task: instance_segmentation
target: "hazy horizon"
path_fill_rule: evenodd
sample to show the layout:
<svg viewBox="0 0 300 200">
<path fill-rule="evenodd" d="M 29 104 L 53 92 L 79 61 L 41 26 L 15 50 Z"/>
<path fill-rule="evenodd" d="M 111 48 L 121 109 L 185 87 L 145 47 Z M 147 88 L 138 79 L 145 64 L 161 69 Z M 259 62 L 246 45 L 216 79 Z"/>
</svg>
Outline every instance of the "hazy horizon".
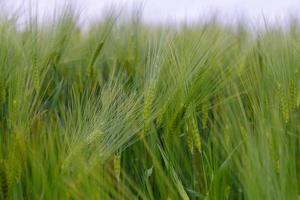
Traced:
<svg viewBox="0 0 300 200">
<path fill-rule="evenodd" d="M 166 0 L 162 1 L 156 0 L 104 0 L 100 1 L 94 0 L 87 0 L 83 1 L 77 0 L 62 1 L 52 0 L 16 0 L 12 2 L 0 0 L 3 8 L 9 12 L 13 12 L 17 10 L 20 15 L 25 15 L 29 11 L 30 3 L 35 6 L 38 1 L 38 13 L 45 15 L 50 14 L 55 8 L 59 8 L 65 3 L 71 3 L 81 14 L 81 20 L 85 23 L 90 23 L 94 21 L 99 20 L 105 11 L 112 6 L 120 10 L 122 9 L 124 13 L 130 13 L 135 8 L 139 7 L 142 11 L 142 18 L 145 22 L 159 24 L 172 21 L 177 23 L 189 21 L 196 21 L 200 19 L 207 18 L 216 15 L 225 23 L 231 23 L 238 19 L 249 20 L 251 23 L 258 24 L 262 22 L 266 19 L 272 23 L 279 24 L 285 23 L 285 22 L 289 17 L 294 16 L 299 17 L 297 13 L 300 9 L 300 1 L 292 0 L 283 1 L 277 0 L 268 0 L 264 1 L 254 0 L 246 0 L 242 1 L 236 0 L 184 0 Z"/>
</svg>

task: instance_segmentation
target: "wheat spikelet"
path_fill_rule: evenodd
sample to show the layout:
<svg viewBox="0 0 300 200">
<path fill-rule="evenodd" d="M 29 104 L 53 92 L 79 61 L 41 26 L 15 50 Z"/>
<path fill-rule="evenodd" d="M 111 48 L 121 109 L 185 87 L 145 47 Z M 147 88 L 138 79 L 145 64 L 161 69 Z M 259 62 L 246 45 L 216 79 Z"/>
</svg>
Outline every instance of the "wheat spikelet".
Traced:
<svg viewBox="0 0 300 200">
<path fill-rule="evenodd" d="M 166 104 L 164 105 L 163 106 L 160 110 L 157 117 L 156 122 L 159 127 L 163 124 L 162 123 L 165 111 L 166 111 L 166 106 L 167 108 Z"/>
<path fill-rule="evenodd" d="M 36 91 L 38 91 L 40 86 L 40 72 L 39 68 L 37 64 L 37 59 L 36 52 L 33 57 L 32 72 L 32 78 L 33 86 Z"/>
<path fill-rule="evenodd" d="M 19 182 L 19 181 L 21 177 L 21 164 L 22 159 L 17 159 L 18 157 L 18 152 L 24 152 L 20 150 L 23 146 L 19 133 L 16 133 L 15 141 L 14 144 L 12 154 L 10 157 L 11 175 L 11 183 L 15 182 Z"/>
<path fill-rule="evenodd" d="M 279 167 L 278 163 L 278 159 L 276 153 L 276 148 L 272 140 L 272 136 L 270 132 L 268 131 L 266 132 L 267 138 L 267 142 L 270 154 L 271 160 L 273 164 L 273 165 L 277 172 L 278 172 L 278 168 L 279 170 L 278 165 Z"/>
<path fill-rule="evenodd" d="M 92 77 L 94 74 L 94 65 L 98 57 L 99 56 L 104 44 L 104 43 L 102 40 L 98 45 L 94 51 L 86 70 L 87 74 L 88 77 Z"/>
<path fill-rule="evenodd" d="M 193 139 L 194 137 L 195 146 L 198 151 L 201 152 L 201 141 L 200 134 L 195 132 L 194 131 Z"/>
<path fill-rule="evenodd" d="M 6 91 L 5 86 L 5 82 L 0 76 L 1 81 L 0 79 L 0 104 L 1 104 L 5 103 L 6 99 Z"/>
<path fill-rule="evenodd" d="M 162 110 L 161 110 L 158 115 L 157 119 L 156 120 L 156 124 L 160 127 L 161 127 L 163 119 L 163 114 Z"/>
<path fill-rule="evenodd" d="M 120 154 L 116 154 L 115 156 L 114 154 L 113 161 L 113 167 L 115 176 L 118 181 L 120 180 L 121 168 L 121 156 Z"/>
<path fill-rule="evenodd" d="M 18 183 L 20 181 L 21 177 L 22 169 L 20 164 L 18 160 L 14 158 L 12 162 L 13 164 L 13 174 L 12 179 L 13 177 L 13 182 L 17 182 Z"/>
<path fill-rule="evenodd" d="M 55 83 L 52 79 L 52 82 L 51 80 L 47 88 L 46 94 L 49 96 L 51 96 L 53 94 L 56 87 Z"/>
<path fill-rule="evenodd" d="M 182 102 L 181 102 L 178 107 L 177 111 L 175 111 L 173 115 L 171 121 L 170 119 L 169 130 L 170 130 L 169 133 L 170 135 L 174 135 L 177 132 L 178 128 L 178 124 L 179 124 L 181 119 L 183 118 L 186 113 L 186 107 L 184 103 Z"/>
<path fill-rule="evenodd" d="M 10 108 L 11 109 L 9 114 L 8 121 L 8 126 L 11 128 L 13 128 L 14 123 L 16 120 L 17 116 L 17 112 L 19 108 L 19 101 L 18 101 L 14 99 L 11 103 Z"/>
<path fill-rule="evenodd" d="M 201 117 L 202 127 L 205 128 L 207 127 L 208 116 L 208 112 L 209 102 L 206 103 L 202 105 L 202 113 Z"/>
<path fill-rule="evenodd" d="M 247 131 L 244 126 L 241 125 L 240 128 L 241 135 L 244 139 L 248 137 Z"/>
<path fill-rule="evenodd" d="M 8 168 L 8 164 L 7 164 L 3 167 L 5 167 L 5 170 L 4 170 L 6 174 L 6 176 L 8 188 L 14 184 L 15 180 L 15 171 L 14 167 L 11 167 L 13 163 L 11 162 L 13 162 L 12 160 L 9 164 L 10 168 Z"/>
<path fill-rule="evenodd" d="M 9 186 L 7 178 L 7 172 L 6 163 L 2 160 L 0 160 L 0 180 L 1 188 L 0 186 L 1 190 L 1 199 L 8 199 L 9 193 Z"/>
<path fill-rule="evenodd" d="M 192 118 L 191 123 L 191 129 L 193 137 L 194 143 L 194 144 L 196 148 L 200 153 L 201 150 L 201 141 L 200 134 L 198 130 L 197 122 L 195 118 Z"/>
<path fill-rule="evenodd" d="M 103 133 L 100 129 L 96 129 L 90 134 L 89 134 L 86 140 L 86 144 L 90 145 L 95 142 L 98 141 L 99 141 L 99 140 L 103 134 Z"/>
<path fill-rule="evenodd" d="M 191 154 L 195 153 L 194 152 L 193 137 L 192 133 L 189 128 L 188 123 L 186 123 L 186 140 L 188 148 Z"/>
<path fill-rule="evenodd" d="M 296 109 L 297 105 L 297 89 L 296 84 L 294 80 L 292 80 L 290 81 L 289 90 L 289 106 L 291 111 L 294 111 Z"/>
<path fill-rule="evenodd" d="M 155 96 L 155 85 L 153 81 L 151 85 L 150 83 L 149 90 L 148 88 L 147 92 L 145 96 L 144 107 L 144 118 L 145 128 L 144 126 L 145 132 L 149 131 L 150 127 L 149 126 L 149 121 L 151 113 L 152 104 Z"/>
<path fill-rule="evenodd" d="M 225 199 L 229 199 L 231 188 L 230 186 L 227 186 L 225 190 Z"/>
<path fill-rule="evenodd" d="M 225 145 L 229 145 L 230 140 L 229 131 L 229 126 L 230 125 L 226 124 L 224 130 L 224 139 Z"/>
<path fill-rule="evenodd" d="M 280 109 L 282 113 L 283 118 L 286 124 L 289 120 L 289 112 L 288 107 L 285 96 L 283 90 L 282 86 L 279 83 L 278 88 L 278 92 L 280 104 Z"/>
<path fill-rule="evenodd" d="M 36 91 L 38 91 L 40 85 L 39 72 L 38 68 L 36 67 L 34 67 L 33 70 L 33 86 Z"/>
</svg>

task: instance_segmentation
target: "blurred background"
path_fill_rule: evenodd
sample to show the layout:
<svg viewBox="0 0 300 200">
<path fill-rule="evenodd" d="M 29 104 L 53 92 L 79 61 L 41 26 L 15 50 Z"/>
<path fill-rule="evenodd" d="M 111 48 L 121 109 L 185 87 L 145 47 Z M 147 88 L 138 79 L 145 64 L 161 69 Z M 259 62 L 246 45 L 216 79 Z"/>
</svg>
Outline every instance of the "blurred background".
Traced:
<svg viewBox="0 0 300 200">
<path fill-rule="evenodd" d="M 54 10 L 64 7 L 66 4 L 70 5 L 80 13 L 80 21 L 83 27 L 88 25 L 102 18 L 112 8 L 116 11 L 121 11 L 122 14 L 120 18 L 124 17 L 133 11 L 139 10 L 143 21 L 151 24 L 180 23 L 184 22 L 193 23 L 210 19 L 213 17 L 224 23 L 235 23 L 242 20 L 247 20 L 251 26 L 263 25 L 266 21 L 273 24 L 284 25 L 290 17 L 299 18 L 298 12 L 300 7 L 300 0 L 66 0 L 62 1 L 54 0 L 0 0 L 2 11 L 11 14 L 17 14 L 20 19 L 25 19 L 31 9 L 36 9 L 40 15 L 47 19 L 52 14 Z"/>
</svg>

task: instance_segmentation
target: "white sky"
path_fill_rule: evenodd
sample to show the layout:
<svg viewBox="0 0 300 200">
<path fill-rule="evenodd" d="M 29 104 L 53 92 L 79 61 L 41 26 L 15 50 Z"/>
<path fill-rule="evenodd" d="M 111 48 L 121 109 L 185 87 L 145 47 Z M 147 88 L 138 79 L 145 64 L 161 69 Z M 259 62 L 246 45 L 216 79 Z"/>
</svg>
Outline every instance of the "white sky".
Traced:
<svg viewBox="0 0 300 200">
<path fill-rule="evenodd" d="M 232 21 L 232 18 L 237 18 L 242 16 L 246 19 L 250 19 L 255 22 L 262 21 L 264 17 L 276 23 L 282 22 L 285 19 L 292 15 L 297 15 L 300 10 L 300 0 L 65 0 L 67 1 L 59 0 L 0 0 L 0 6 L 10 11 L 17 7 L 21 9 L 20 13 L 25 13 L 29 6 L 29 2 L 38 2 L 39 6 L 38 9 L 40 13 L 47 14 L 51 13 L 54 7 L 63 4 L 60 2 L 70 2 L 81 11 L 81 18 L 86 22 L 101 18 L 102 13 L 106 11 L 108 7 L 112 5 L 129 10 L 135 6 L 132 5 L 139 5 L 143 4 L 143 19 L 148 22 L 155 23 L 162 23 L 171 20 L 178 22 L 186 20 L 196 20 L 204 16 L 208 16 L 216 13 L 220 18 L 228 21 Z"/>
</svg>

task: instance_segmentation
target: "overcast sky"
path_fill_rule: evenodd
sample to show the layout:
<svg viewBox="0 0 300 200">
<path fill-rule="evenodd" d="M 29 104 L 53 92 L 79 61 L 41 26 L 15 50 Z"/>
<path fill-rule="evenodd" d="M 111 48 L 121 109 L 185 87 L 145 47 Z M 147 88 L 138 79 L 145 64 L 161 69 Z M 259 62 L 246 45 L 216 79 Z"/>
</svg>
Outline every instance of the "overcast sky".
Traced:
<svg viewBox="0 0 300 200">
<path fill-rule="evenodd" d="M 77 9 L 81 10 L 81 19 L 87 22 L 99 19 L 105 10 L 112 5 L 125 9 L 133 8 L 133 5 L 143 5 L 143 19 L 148 22 L 155 23 L 163 23 L 169 20 L 177 21 L 178 22 L 186 20 L 195 20 L 208 15 L 216 14 L 221 18 L 228 21 L 232 19 L 241 17 L 250 19 L 253 21 L 259 20 L 261 21 L 264 17 L 275 22 L 281 21 L 292 15 L 296 15 L 300 10 L 300 0 L 66 0 L 66 2 L 71 2 Z M 39 6 L 39 13 L 49 13 L 56 6 L 60 5 L 63 0 L 1 0 L 0 1 L 5 4 L 0 5 L 9 11 L 17 7 L 22 9 L 21 13 L 25 13 L 30 2 L 38 2 Z"/>
</svg>

